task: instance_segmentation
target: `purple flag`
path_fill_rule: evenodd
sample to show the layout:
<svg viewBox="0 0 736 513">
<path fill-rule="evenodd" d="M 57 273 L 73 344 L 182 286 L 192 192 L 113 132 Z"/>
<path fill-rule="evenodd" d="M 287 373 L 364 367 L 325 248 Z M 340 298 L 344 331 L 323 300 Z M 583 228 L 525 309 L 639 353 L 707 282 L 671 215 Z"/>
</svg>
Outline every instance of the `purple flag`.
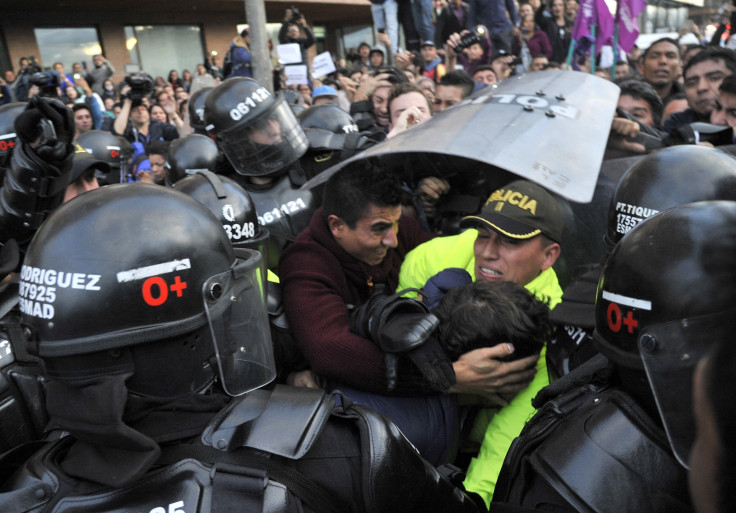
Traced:
<svg viewBox="0 0 736 513">
<path fill-rule="evenodd" d="M 617 12 L 617 20 L 619 35 L 619 46 L 628 53 L 633 47 L 639 34 L 638 24 L 636 17 L 647 5 L 645 0 L 619 0 Z"/>
<path fill-rule="evenodd" d="M 590 27 L 594 24 L 596 25 L 596 53 L 599 53 L 601 46 L 610 42 L 614 32 L 614 20 L 604 0 L 581 0 L 573 29 L 572 38 L 575 40 L 591 35 Z"/>
</svg>

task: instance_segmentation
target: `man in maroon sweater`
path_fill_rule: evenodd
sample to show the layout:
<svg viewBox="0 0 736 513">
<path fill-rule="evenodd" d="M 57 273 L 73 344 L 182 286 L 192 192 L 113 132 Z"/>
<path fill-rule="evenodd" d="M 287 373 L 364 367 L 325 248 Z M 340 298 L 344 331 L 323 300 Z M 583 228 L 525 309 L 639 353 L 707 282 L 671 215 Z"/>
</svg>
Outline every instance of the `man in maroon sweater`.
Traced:
<svg viewBox="0 0 736 513">
<path fill-rule="evenodd" d="M 330 178 L 325 187 L 323 207 L 316 211 L 309 225 L 281 255 L 279 273 L 282 285 L 284 307 L 294 336 L 313 373 L 324 379 L 330 389 L 338 388 L 354 401 L 374 407 L 395 422 L 428 460 L 438 464 L 443 459 L 458 422 L 456 401 L 451 394 L 439 394 L 417 379 L 416 374 L 398 372 L 395 386 L 389 389 L 384 352 L 372 341 L 351 332 L 350 311 L 364 303 L 376 292 L 393 293 L 397 285 L 400 266 L 406 253 L 433 236 L 422 231 L 415 220 L 401 215 L 401 190 L 399 182 L 390 171 L 366 159 Z M 468 353 L 462 365 L 447 363 L 451 375 L 455 370 L 457 383 L 481 385 L 490 393 L 523 389 L 532 378 L 535 371 L 515 362 L 500 362 L 485 355 Z M 500 344 L 492 356 L 499 359 L 509 353 L 506 344 Z M 468 357 L 473 360 L 472 365 L 467 364 Z"/>
</svg>

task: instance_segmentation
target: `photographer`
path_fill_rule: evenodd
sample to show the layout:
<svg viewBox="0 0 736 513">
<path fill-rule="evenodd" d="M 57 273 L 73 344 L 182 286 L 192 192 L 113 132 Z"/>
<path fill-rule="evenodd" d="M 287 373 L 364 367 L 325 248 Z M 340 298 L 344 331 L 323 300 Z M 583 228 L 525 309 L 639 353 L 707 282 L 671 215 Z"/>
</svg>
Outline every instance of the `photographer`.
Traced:
<svg viewBox="0 0 736 513">
<path fill-rule="evenodd" d="M 126 76 L 125 84 L 121 90 L 123 101 L 122 108 L 113 125 L 112 134 L 121 135 L 130 142 L 141 142 L 146 149 L 152 141 L 170 141 L 179 138 L 178 130 L 172 125 L 151 119 L 148 109 L 142 102 L 143 97 L 149 94 L 153 89 L 153 81 L 146 75 L 139 75 L 135 76 Z"/>
<path fill-rule="evenodd" d="M 307 25 L 304 15 L 296 8 L 292 7 L 285 10 L 285 17 L 279 32 L 279 44 L 286 44 L 295 43 L 300 45 L 302 60 L 301 64 L 308 65 L 309 63 L 307 53 L 308 48 L 314 45 L 315 39 L 312 31 Z"/>
<path fill-rule="evenodd" d="M 451 34 L 446 43 L 447 69 L 455 70 L 458 59 L 462 67 L 465 72 L 472 76 L 477 68 L 482 65 L 491 64 L 491 45 L 488 38 L 488 34 L 484 27 L 476 27 L 471 31 L 464 30 L 460 33 Z"/>
<path fill-rule="evenodd" d="M 20 69 L 16 79 L 12 86 L 13 91 L 16 101 L 26 101 L 30 98 L 29 91 L 31 86 L 30 77 L 35 73 L 42 71 L 40 67 L 36 62 L 34 56 L 27 57 L 21 57 L 19 60 Z"/>
</svg>

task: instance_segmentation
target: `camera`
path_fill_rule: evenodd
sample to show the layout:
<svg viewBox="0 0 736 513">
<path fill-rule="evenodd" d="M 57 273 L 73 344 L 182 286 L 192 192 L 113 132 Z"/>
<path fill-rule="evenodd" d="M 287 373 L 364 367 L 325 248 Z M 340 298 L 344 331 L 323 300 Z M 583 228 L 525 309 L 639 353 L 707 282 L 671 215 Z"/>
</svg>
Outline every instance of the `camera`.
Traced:
<svg viewBox="0 0 736 513">
<path fill-rule="evenodd" d="M 290 21 L 295 22 L 299 21 L 301 17 L 301 13 L 298 8 L 292 5 L 290 8 L 292 13 L 292 16 Z"/>
<path fill-rule="evenodd" d="M 461 35 L 461 40 L 456 46 L 456 51 L 461 51 L 468 48 L 474 44 L 481 44 L 481 39 L 477 32 L 475 30 L 468 32 Z"/>
<path fill-rule="evenodd" d="M 131 88 L 127 95 L 134 103 L 139 102 L 146 96 L 150 94 L 154 89 L 154 83 L 150 76 L 146 74 L 139 74 L 135 75 L 129 75 L 125 77 L 124 82 Z"/>
<path fill-rule="evenodd" d="M 51 70 L 47 71 L 44 71 L 33 73 L 28 81 L 39 88 L 38 96 L 56 98 L 58 97 L 58 88 L 60 85 L 60 79 L 59 75 L 56 71 Z"/>
</svg>

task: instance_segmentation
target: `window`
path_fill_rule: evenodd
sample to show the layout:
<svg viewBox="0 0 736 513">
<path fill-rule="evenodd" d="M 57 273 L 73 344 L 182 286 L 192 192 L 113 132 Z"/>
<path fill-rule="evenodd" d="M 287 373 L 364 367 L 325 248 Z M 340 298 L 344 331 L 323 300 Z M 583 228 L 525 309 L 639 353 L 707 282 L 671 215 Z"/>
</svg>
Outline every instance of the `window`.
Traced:
<svg viewBox="0 0 736 513">
<path fill-rule="evenodd" d="M 45 68 L 51 69 L 55 62 L 61 62 L 64 66 L 65 73 L 71 73 L 73 62 L 86 63 L 88 67 L 92 67 L 92 57 L 102 52 L 96 28 L 92 27 L 78 27 L 76 28 L 46 28 L 34 29 L 35 38 L 40 52 L 40 58 Z"/>
<path fill-rule="evenodd" d="M 176 70 L 181 75 L 184 69 L 188 69 L 194 76 L 197 64 L 203 64 L 205 57 L 201 29 L 198 25 L 144 25 L 125 27 L 126 43 L 132 63 L 140 65 L 141 69 L 153 77 L 161 76 L 167 78 L 171 69 Z"/>
</svg>

